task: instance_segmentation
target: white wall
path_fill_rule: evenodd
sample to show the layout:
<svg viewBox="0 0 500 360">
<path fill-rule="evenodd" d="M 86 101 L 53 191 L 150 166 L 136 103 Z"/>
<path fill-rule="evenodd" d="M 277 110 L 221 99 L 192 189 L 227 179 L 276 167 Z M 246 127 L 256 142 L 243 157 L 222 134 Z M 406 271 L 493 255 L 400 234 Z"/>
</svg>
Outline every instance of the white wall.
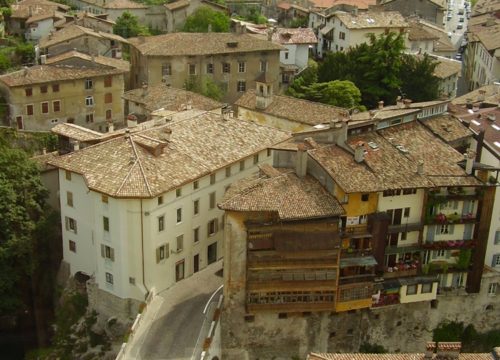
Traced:
<svg viewBox="0 0 500 360">
<path fill-rule="evenodd" d="M 37 41 L 38 40 L 42 37 L 47 36 L 54 28 L 53 24 L 53 20 L 54 19 L 50 18 L 48 19 L 42 20 L 30 25 L 26 31 L 26 39 L 31 40 Z M 38 25 L 36 26 L 33 25 Z"/>
</svg>

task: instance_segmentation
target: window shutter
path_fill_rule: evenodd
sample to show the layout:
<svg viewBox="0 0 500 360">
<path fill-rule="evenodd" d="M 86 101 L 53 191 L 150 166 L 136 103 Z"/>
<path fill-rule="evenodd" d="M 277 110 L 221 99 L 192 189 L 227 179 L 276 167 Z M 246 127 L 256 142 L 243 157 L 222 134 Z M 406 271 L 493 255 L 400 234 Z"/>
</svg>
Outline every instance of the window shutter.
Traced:
<svg viewBox="0 0 500 360">
<path fill-rule="evenodd" d="M 169 248 L 169 244 L 168 243 L 164 245 L 165 251 L 165 259 L 169 258 L 170 252 Z"/>
<path fill-rule="evenodd" d="M 74 220 L 74 233 L 77 234 L 77 222 L 78 221 Z"/>
<path fill-rule="evenodd" d="M 432 259 L 435 259 L 436 257 L 436 253 L 438 252 L 434 251 L 431 251 L 432 255 Z"/>
<path fill-rule="evenodd" d="M 496 263 L 499 256 L 500 258 L 500 254 L 495 254 L 497 255 L 493 255 L 492 261 L 492 265 L 490 266 L 495 267 L 496 265 Z"/>
<path fill-rule="evenodd" d="M 65 226 L 66 230 L 69 230 L 69 221 L 68 217 L 65 217 Z"/>
<path fill-rule="evenodd" d="M 207 224 L 207 237 L 211 236 L 210 235 L 210 220 Z"/>
<path fill-rule="evenodd" d="M 115 257 L 114 259 L 114 250 L 112 247 L 110 250 L 110 257 L 111 261 L 114 261 Z"/>
<path fill-rule="evenodd" d="M 435 234 L 438 235 L 439 235 L 441 230 L 441 226 L 440 225 L 436 225 L 435 227 L 436 231 Z"/>
<path fill-rule="evenodd" d="M 449 224 L 449 228 L 448 231 L 449 229 L 449 234 L 453 234 L 454 232 L 454 226 L 452 223 L 450 226 Z"/>
<path fill-rule="evenodd" d="M 445 256 L 447 259 L 450 258 L 451 252 L 447 250 L 445 250 Z"/>
<path fill-rule="evenodd" d="M 101 257 L 103 257 L 104 259 L 105 255 L 105 245 L 101 244 Z"/>
<path fill-rule="evenodd" d="M 156 251 L 156 263 L 159 263 L 160 259 L 160 248 L 157 248 Z"/>
</svg>

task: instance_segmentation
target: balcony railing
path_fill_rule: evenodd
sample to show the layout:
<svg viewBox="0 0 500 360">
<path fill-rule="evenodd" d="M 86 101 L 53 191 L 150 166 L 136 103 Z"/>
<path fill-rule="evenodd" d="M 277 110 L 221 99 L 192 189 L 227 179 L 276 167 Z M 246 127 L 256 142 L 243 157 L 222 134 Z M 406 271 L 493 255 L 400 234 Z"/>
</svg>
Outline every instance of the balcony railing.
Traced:
<svg viewBox="0 0 500 360">
<path fill-rule="evenodd" d="M 360 249 L 354 248 L 347 248 L 341 250 L 341 256 L 342 258 L 353 257 L 365 256 L 372 255 L 372 249 L 370 248 L 364 248 Z"/>
<path fill-rule="evenodd" d="M 427 249 L 434 250 L 447 249 L 451 250 L 456 249 L 470 249 L 475 247 L 477 243 L 476 240 L 454 240 L 442 241 L 436 240 L 432 242 L 426 242 L 422 244 L 422 248 Z"/>
<path fill-rule="evenodd" d="M 387 271 L 385 271 L 383 275 L 384 279 L 396 278 L 403 277 L 415 276 L 419 273 L 417 268 L 409 268 L 411 269 L 392 270 L 391 272 Z M 391 268 L 394 269 L 394 267 Z"/>
<path fill-rule="evenodd" d="M 421 223 L 409 223 L 405 224 L 389 225 L 389 229 L 388 230 L 389 234 L 404 232 L 419 231 L 423 228 L 423 224 Z"/>
<path fill-rule="evenodd" d="M 355 275 L 343 276 L 341 275 L 339 278 L 339 285 L 357 284 L 359 283 L 370 282 L 374 280 L 375 274 L 373 273 L 368 273 L 366 274 L 359 274 Z"/>
<path fill-rule="evenodd" d="M 465 224 L 476 223 L 477 219 L 475 214 L 465 214 L 461 215 L 457 214 L 450 214 L 446 215 L 441 213 L 434 215 L 430 215 L 426 217 L 426 224 Z"/>
<path fill-rule="evenodd" d="M 367 225 L 365 224 L 361 224 L 363 225 L 359 225 L 347 226 L 341 229 L 340 234 L 341 232 L 341 237 L 345 237 L 360 236 L 358 237 L 367 236 L 371 236 L 371 235 L 368 231 Z"/>
</svg>

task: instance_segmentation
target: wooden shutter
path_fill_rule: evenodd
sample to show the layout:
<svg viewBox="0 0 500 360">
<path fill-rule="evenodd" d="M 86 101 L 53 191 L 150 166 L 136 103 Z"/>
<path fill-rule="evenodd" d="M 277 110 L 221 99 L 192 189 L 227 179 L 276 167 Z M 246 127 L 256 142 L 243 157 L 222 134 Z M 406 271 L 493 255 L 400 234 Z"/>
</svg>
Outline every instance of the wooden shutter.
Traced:
<svg viewBox="0 0 500 360">
<path fill-rule="evenodd" d="M 101 244 L 101 257 L 103 257 L 104 259 L 105 255 L 105 245 Z"/>
<path fill-rule="evenodd" d="M 160 259 L 160 248 L 157 248 L 156 251 L 156 263 L 159 263 Z"/>
<path fill-rule="evenodd" d="M 115 257 L 114 256 L 114 249 L 112 248 L 110 248 L 110 257 L 111 261 L 114 261 Z"/>
</svg>

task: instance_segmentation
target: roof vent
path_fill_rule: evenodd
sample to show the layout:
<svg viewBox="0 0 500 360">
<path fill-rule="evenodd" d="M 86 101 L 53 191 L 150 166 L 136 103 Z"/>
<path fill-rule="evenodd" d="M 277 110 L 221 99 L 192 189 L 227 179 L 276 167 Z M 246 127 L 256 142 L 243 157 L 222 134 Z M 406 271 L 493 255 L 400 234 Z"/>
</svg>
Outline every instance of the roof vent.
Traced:
<svg viewBox="0 0 500 360">
<path fill-rule="evenodd" d="M 236 48 L 238 46 L 238 42 L 237 41 L 233 41 L 231 42 L 227 42 L 227 46 L 231 48 Z"/>
<path fill-rule="evenodd" d="M 409 152 L 408 148 L 407 150 L 403 145 L 396 145 L 395 147 L 401 152 L 404 154 L 408 154 Z"/>
<path fill-rule="evenodd" d="M 494 122 L 496 121 L 496 115 L 494 114 L 488 114 L 487 117 L 488 120 Z"/>
</svg>

